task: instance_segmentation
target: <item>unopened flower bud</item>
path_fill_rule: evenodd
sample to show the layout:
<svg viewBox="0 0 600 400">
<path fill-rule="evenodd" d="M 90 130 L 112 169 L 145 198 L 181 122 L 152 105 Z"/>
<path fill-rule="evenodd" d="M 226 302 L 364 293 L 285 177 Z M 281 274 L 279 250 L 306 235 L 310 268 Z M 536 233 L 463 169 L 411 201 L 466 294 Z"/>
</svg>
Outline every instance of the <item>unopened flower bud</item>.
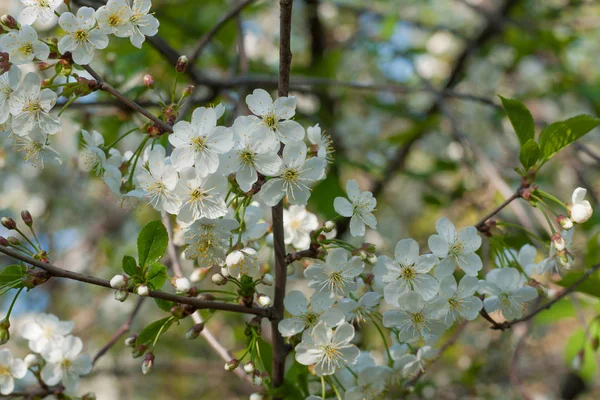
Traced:
<svg viewBox="0 0 600 400">
<path fill-rule="evenodd" d="M 5 26 L 10 29 L 18 29 L 18 24 L 16 20 L 13 16 L 4 14 L 0 18 L 0 22 Z"/>
<path fill-rule="evenodd" d="M 172 279 L 172 284 L 175 288 L 177 293 L 182 294 L 188 293 L 189 292 L 191 288 L 191 284 L 189 280 L 187 278 L 183 277 L 174 277 L 176 278 Z"/>
<path fill-rule="evenodd" d="M 186 72 L 189 62 L 188 58 L 184 55 L 183 55 L 178 58 L 175 69 L 176 69 L 177 72 L 180 73 Z"/>
<path fill-rule="evenodd" d="M 194 270 L 190 276 L 190 280 L 195 283 L 198 282 L 202 281 L 207 275 L 210 272 L 211 268 L 207 267 L 201 267 L 203 268 L 198 268 L 194 269 Z"/>
<path fill-rule="evenodd" d="M 21 245 L 21 241 L 17 238 L 12 236 L 9 236 L 8 239 L 9 244 L 12 246 L 17 246 Z"/>
<path fill-rule="evenodd" d="M 552 242 L 554 245 L 557 251 L 561 251 L 565 249 L 566 245 L 564 238 L 560 235 L 561 234 L 557 232 L 553 234 L 552 238 Z"/>
<path fill-rule="evenodd" d="M 214 284 L 221 286 L 226 284 L 227 282 L 227 278 L 226 278 L 222 275 L 218 273 L 217 274 L 213 274 L 211 279 Z"/>
<path fill-rule="evenodd" d="M 250 361 L 245 364 L 244 364 L 243 368 L 246 373 L 249 374 L 253 374 L 255 370 L 255 366 L 253 362 Z"/>
<path fill-rule="evenodd" d="M 263 400 L 264 398 L 264 396 L 260 393 L 253 393 L 249 396 L 249 400 Z"/>
<path fill-rule="evenodd" d="M 118 289 L 124 288 L 127 284 L 128 279 L 125 275 L 119 274 L 113 277 L 110 281 L 111 288 Z"/>
<path fill-rule="evenodd" d="M 24 211 L 21 211 L 21 217 L 22 219 L 25 224 L 26 225 L 30 227 L 33 225 L 33 220 L 32 216 L 30 212 L 26 210 L 22 210 Z"/>
<path fill-rule="evenodd" d="M 147 74 L 143 76 L 143 81 L 145 86 L 150 89 L 153 89 L 155 84 L 154 78 L 151 75 Z"/>
<path fill-rule="evenodd" d="M 570 214 L 572 221 L 579 224 L 584 223 L 590 219 L 593 213 L 592 205 L 588 201 L 584 199 L 587 192 L 585 188 L 578 187 L 573 193 L 572 197 L 573 203 L 570 209 Z"/>
<path fill-rule="evenodd" d="M 274 279 L 272 275 L 267 273 L 263 275 L 263 276 L 261 279 L 261 283 L 266 286 L 272 286 L 274 282 Z"/>
<path fill-rule="evenodd" d="M 122 290 L 116 290 L 115 293 L 115 299 L 121 302 L 124 302 L 127 298 L 129 294 L 129 292 L 121 289 Z"/>
<path fill-rule="evenodd" d="M 332 221 L 326 221 L 323 226 L 323 231 L 327 233 L 332 232 L 335 228 L 335 223 Z"/>
<path fill-rule="evenodd" d="M 230 274 L 229 273 L 229 269 L 228 271 L 227 267 L 221 267 L 220 272 L 220 274 L 224 276 L 225 278 L 229 278 Z"/>
<path fill-rule="evenodd" d="M 144 359 L 142 366 L 142 371 L 144 375 L 148 374 L 152 369 L 154 365 L 155 356 L 152 352 L 148 352 L 150 353 L 147 353 Z"/>
<path fill-rule="evenodd" d="M 367 258 L 367 262 L 374 265 L 375 264 L 376 264 L 378 259 L 376 255 L 372 253 L 368 253 Z"/>
<path fill-rule="evenodd" d="M 256 386 L 262 386 L 263 380 L 263 378 L 260 372 L 259 371 L 255 371 L 254 374 L 252 381 L 252 383 Z"/>
<path fill-rule="evenodd" d="M 182 95 L 183 96 L 181 97 L 186 98 L 192 95 L 195 91 L 195 86 L 193 85 L 189 85 L 183 90 Z"/>
<path fill-rule="evenodd" d="M 148 296 L 149 294 L 149 290 L 148 286 L 144 285 L 141 285 L 137 287 L 136 292 L 139 296 Z"/>
<path fill-rule="evenodd" d="M 134 335 L 127 337 L 124 342 L 126 346 L 134 348 L 136 344 L 137 339 L 137 335 L 134 334 Z"/>
<path fill-rule="evenodd" d="M 259 294 L 257 300 L 258 304 L 263 307 L 269 307 L 272 303 L 272 301 L 270 297 L 266 295 L 262 294 Z"/>
<path fill-rule="evenodd" d="M 1 246 L 5 246 L 5 247 L 9 246 L 9 242 L 8 241 L 5 237 L 0 236 L 0 244 Z"/>
<path fill-rule="evenodd" d="M 573 223 L 570 219 L 563 215 L 559 215 L 557 218 L 557 221 L 563 230 L 569 230 L 573 227 Z"/>
<path fill-rule="evenodd" d="M 13 230 L 17 227 L 16 223 L 12 218 L 8 217 L 2 217 L 1 222 L 1 223 L 5 228 L 9 230 Z"/>
<path fill-rule="evenodd" d="M 10 322 L 6 319 L 0 322 L 0 345 L 2 345 L 8 342 L 10 338 L 10 334 L 9 330 L 10 326 Z"/>
<path fill-rule="evenodd" d="M 227 371 L 232 371 L 236 369 L 239 365 L 239 361 L 237 359 L 233 359 L 225 363 L 224 369 Z"/>
<path fill-rule="evenodd" d="M 31 368 L 35 366 L 39 365 L 40 361 L 37 355 L 31 353 L 24 357 L 24 362 L 27 367 L 27 368 Z"/>
<path fill-rule="evenodd" d="M 359 250 L 357 255 L 364 261 L 367 259 L 367 252 L 364 250 Z"/>
<path fill-rule="evenodd" d="M 204 328 L 204 323 L 200 323 L 196 324 L 186 332 L 186 339 L 188 340 L 192 340 L 197 338 L 203 330 Z"/>
</svg>

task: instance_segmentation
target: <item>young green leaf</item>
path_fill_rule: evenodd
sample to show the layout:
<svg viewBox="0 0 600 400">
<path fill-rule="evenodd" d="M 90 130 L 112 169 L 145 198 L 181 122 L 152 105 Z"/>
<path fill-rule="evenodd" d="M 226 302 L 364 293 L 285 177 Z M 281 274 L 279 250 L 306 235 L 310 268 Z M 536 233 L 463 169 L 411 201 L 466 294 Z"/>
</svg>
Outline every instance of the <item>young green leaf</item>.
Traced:
<svg viewBox="0 0 600 400">
<path fill-rule="evenodd" d="M 3 269 L 0 273 L 0 285 L 3 286 L 12 283 L 16 281 L 21 280 L 25 273 L 24 269 L 19 265 L 9 265 Z"/>
<path fill-rule="evenodd" d="M 272 371 L 272 345 L 261 338 L 257 338 L 257 343 L 259 355 L 263 368 L 271 375 Z"/>
<path fill-rule="evenodd" d="M 168 233 L 161 221 L 152 221 L 145 226 L 141 231 L 138 237 L 138 252 L 139 262 L 142 267 L 146 267 L 159 260 L 165 253 L 168 243 Z"/>
<path fill-rule="evenodd" d="M 138 275 L 140 271 L 137 266 L 137 262 L 136 261 L 133 257 L 126 255 L 124 255 L 122 263 L 123 269 L 125 273 L 132 277 Z"/>
<path fill-rule="evenodd" d="M 539 158 L 539 148 L 537 144 L 534 139 L 530 139 L 521 147 L 520 152 L 519 159 L 525 170 L 528 170 L 535 165 Z"/>
<path fill-rule="evenodd" d="M 154 300 L 158 307 L 162 310 L 166 312 L 170 312 L 172 307 L 176 304 L 175 303 L 171 301 L 155 298 L 154 299 Z"/>
<path fill-rule="evenodd" d="M 143 344 L 152 343 L 160 332 L 161 335 L 165 333 L 173 323 L 174 319 L 169 316 L 154 322 L 150 324 L 140 332 L 136 340 L 136 346 L 139 346 Z"/>
<path fill-rule="evenodd" d="M 167 274 L 167 267 L 157 262 L 150 266 L 147 275 L 147 282 L 152 289 L 157 290 L 161 289 L 168 277 Z"/>
<path fill-rule="evenodd" d="M 600 124 L 600 119 L 586 115 L 580 115 L 566 120 L 553 123 L 544 128 L 540 134 L 539 142 L 541 158 L 544 162 L 548 160 L 558 152 L 586 134 Z"/>
<path fill-rule="evenodd" d="M 534 139 L 535 131 L 535 127 L 534 120 L 531 114 L 524 104 L 516 100 L 505 98 L 499 95 L 506 113 L 518 137 L 521 147 L 530 140 Z"/>
</svg>

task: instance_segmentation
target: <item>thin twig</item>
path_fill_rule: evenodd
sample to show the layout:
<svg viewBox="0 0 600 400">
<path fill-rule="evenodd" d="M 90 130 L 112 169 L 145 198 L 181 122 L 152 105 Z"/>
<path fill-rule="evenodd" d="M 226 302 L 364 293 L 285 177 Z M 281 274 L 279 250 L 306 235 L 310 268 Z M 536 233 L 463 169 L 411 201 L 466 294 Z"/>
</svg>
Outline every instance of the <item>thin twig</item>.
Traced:
<svg viewBox="0 0 600 400">
<path fill-rule="evenodd" d="M 482 218 L 475 224 L 475 228 L 481 231 L 488 220 L 493 217 L 513 201 L 521 197 L 520 189 L 492 211 Z"/>
</svg>

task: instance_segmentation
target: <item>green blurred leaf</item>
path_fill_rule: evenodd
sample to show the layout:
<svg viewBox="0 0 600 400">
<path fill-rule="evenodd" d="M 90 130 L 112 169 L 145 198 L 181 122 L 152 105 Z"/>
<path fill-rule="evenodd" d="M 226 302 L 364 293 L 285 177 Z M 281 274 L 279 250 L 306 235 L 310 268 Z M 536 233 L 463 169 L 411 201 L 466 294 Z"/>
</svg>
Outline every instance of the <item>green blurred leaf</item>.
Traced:
<svg viewBox="0 0 600 400">
<path fill-rule="evenodd" d="M 346 194 L 344 190 L 340 185 L 339 178 L 336 171 L 332 170 L 328 172 L 328 173 L 326 178 L 313 188 L 309 202 L 309 207 L 323 215 L 324 219 L 333 219 L 337 214 L 333 207 L 334 198 L 341 196 L 345 198 Z"/>
<path fill-rule="evenodd" d="M 19 265 L 9 265 L 3 269 L 0 273 L 0 285 L 5 285 L 13 283 L 21 280 L 25 273 L 24 268 Z M 17 288 L 22 287 L 22 284 L 14 287 Z"/>
<path fill-rule="evenodd" d="M 261 338 L 258 338 L 257 340 L 259 356 L 261 361 L 262 368 L 268 372 L 271 377 L 272 375 L 272 345 Z"/>
<path fill-rule="evenodd" d="M 562 319 L 574 317 L 576 316 L 576 311 L 571 300 L 567 298 L 564 298 L 560 300 L 550 308 L 541 312 L 536 316 L 535 320 L 536 324 L 553 324 Z"/>
<path fill-rule="evenodd" d="M 150 324 L 140 332 L 136 340 L 136 346 L 153 342 L 159 334 L 162 335 L 169 329 L 175 319 L 169 316 L 154 322 Z"/>
<path fill-rule="evenodd" d="M 580 115 L 566 120 L 553 123 L 546 127 L 540 134 L 539 143 L 542 160 L 547 161 L 559 151 L 583 136 L 600 124 L 600 119 L 586 115 Z"/>
<path fill-rule="evenodd" d="M 539 158 L 539 148 L 537 144 L 534 139 L 530 139 L 521 147 L 520 152 L 519 158 L 521 163 L 526 170 L 528 170 L 535 165 Z"/>
<path fill-rule="evenodd" d="M 168 243 L 168 233 L 161 221 L 153 221 L 144 226 L 138 237 L 138 252 L 139 262 L 142 267 L 146 267 L 151 264 L 159 260 L 165 253 Z"/>
<path fill-rule="evenodd" d="M 154 300 L 158 307 L 162 310 L 166 312 L 170 312 L 172 307 L 176 304 L 175 303 L 171 301 L 155 298 L 154 299 Z"/>
<path fill-rule="evenodd" d="M 138 275 L 140 271 L 137 266 L 137 262 L 136 261 L 133 257 L 126 255 L 123 258 L 122 264 L 124 272 L 128 274 L 128 275 L 132 277 Z"/>
<path fill-rule="evenodd" d="M 396 15 L 390 14 L 384 19 L 381 30 L 380 34 L 383 40 L 389 40 L 394 32 L 394 31 L 397 21 Z"/>
<path fill-rule="evenodd" d="M 524 104 L 516 100 L 505 98 L 499 95 L 506 113 L 518 137 L 521 147 L 529 141 L 534 139 L 535 133 L 535 124 L 532 115 Z"/>
<path fill-rule="evenodd" d="M 581 284 L 579 284 L 575 290 L 577 292 L 583 293 L 600 298 L 600 280 L 596 273 L 586 278 Z M 572 272 L 565 275 L 561 281 L 555 282 L 559 285 L 563 287 L 568 287 L 572 286 L 575 282 L 582 278 L 585 273 L 583 272 Z"/>
<path fill-rule="evenodd" d="M 285 376 L 285 384 L 292 385 L 297 392 L 298 390 L 302 400 L 310 395 L 308 385 L 308 375 L 309 373 L 307 367 L 301 364 L 294 360 L 293 365 L 290 367 Z"/>
<path fill-rule="evenodd" d="M 600 262 L 600 245 L 598 240 L 600 232 L 595 233 L 588 241 L 586 247 L 586 251 L 584 257 L 584 263 L 587 268 L 591 268 L 592 267 Z"/>
<path fill-rule="evenodd" d="M 585 333 L 584 329 L 577 329 L 569 339 L 565 347 L 565 356 L 567 363 L 571 364 L 581 349 L 584 350 L 582 367 L 578 372 L 584 380 L 589 381 L 593 379 L 597 371 L 597 367 L 595 359 L 595 355 L 590 343 L 585 336 Z"/>
<path fill-rule="evenodd" d="M 148 272 L 147 277 L 147 281 L 151 288 L 155 290 L 160 290 L 166 281 L 168 277 L 167 272 L 167 267 L 160 263 L 156 262 L 150 266 Z"/>
</svg>

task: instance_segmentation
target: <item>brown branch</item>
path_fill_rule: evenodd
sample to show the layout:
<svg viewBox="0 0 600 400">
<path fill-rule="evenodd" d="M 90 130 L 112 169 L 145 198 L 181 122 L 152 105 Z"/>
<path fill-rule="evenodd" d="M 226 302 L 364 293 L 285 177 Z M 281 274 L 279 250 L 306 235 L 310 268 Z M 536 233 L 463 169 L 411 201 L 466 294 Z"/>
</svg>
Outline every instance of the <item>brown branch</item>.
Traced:
<svg viewBox="0 0 600 400">
<path fill-rule="evenodd" d="M 245 0 L 240 3 L 234 6 L 232 10 L 227 13 L 208 31 L 201 37 L 192 51 L 189 60 L 190 64 L 194 64 L 204 49 L 223 26 L 230 20 L 235 17 L 247 6 L 251 4 L 255 0 Z"/>
<path fill-rule="evenodd" d="M 128 333 L 131 328 L 134 319 L 140 310 L 145 298 L 140 296 L 134 308 L 130 314 L 128 318 L 119 328 L 113 335 L 106 345 L 101 348 L 95 355 L 93 359 L 93 364 L 95 364 L 98 360 L 101 357 L 111 349 L 121 337 Z"/>
<path fill-rule="evenodd" d="M 118 91 L 109 84 L 103 80 L 101 76 L 96 73 L 89 65 L 83 65 L 82 67 L 97 81 L 100 90 L 106 91 L 132 109 L 136 111 L 150 120 L 165 131 L 168 132 L 173 132 L 172 127 L 161 120 L 144 108 Z"/>
<path fill-rule="evenodd" d="M 272 342 L 273 348 L 272 375 L 273 388 L 277 389 L 282 386 L 284 382 L 285 362 L 287 351 L 284 340 L 278 329 L 278 325 L 284 314 L 284 305 L 283 301 L 285 296 L 287 275 L 287 269 L 284 238 L 283 219 L 283 200 L 272 209 L 272 217 L 275 263 L 275 284 L 274 297 L 272 309 L 273 317 L 271 321 Z M 291 48 L 291 31 L 293 0 L 280 0 L 280 43 L 279 54 L 280 58 L 279 69 L 278 92 L 279 97 L 287 96 L 289 91 L 290 74 L 292 57 Z M 274 398 L 282 398 L 280 395 Z"/>
<path fill-rule="evenodd" d="M 475 228 L 479 231 L 485 230 L 483 229 L 487 221 L 498 213 L 512 202 L 517 199 L 521 197 L 521 191 L 520 189 L 509 198 L 508 198 L 501 204 L 492 211 L 482 218 L 475 224 Z"/>
<path fill-rule="evenodd" d="M 175 295 L 160 291 L 150 290 L 148 297 L 172 301 L 179 304 L 187 304 L 193 306 L 198 309 L 207 309 L 227 311 L 256 315 L 269 318 L 272 315 L 270 309 L 265 308 L 247 307 L 237 304 L 208 301 L 192 297 L 187 297 Z M 7 247 L 0 246 L 0 252 L 46 271 L 53 277 L 69 279 L 111 289 L 110 282 L 107 280 L 70 271 L 40 261 Z M 134 288 L 129 288 L 129 293 L 134 293 Z"/>
</svg>

